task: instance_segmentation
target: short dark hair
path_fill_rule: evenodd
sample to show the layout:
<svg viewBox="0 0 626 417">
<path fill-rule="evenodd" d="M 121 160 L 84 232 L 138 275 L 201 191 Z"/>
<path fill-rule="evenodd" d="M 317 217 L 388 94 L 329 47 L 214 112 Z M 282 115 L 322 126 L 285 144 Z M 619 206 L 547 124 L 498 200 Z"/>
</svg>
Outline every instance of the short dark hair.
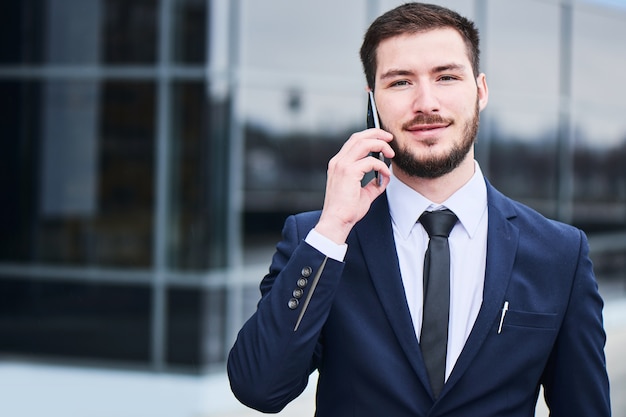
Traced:
<svg viewBox="0 0 626 417">
<path fill-rule="evenodd" d="M 366 79 L 369 87 L 374 88 L 377 62 L 376 54 L 379 44 L 386 39 L 405 34 L 412 34 L 436 29 L 449 28 L 457 30 L 464 39 L 475 77 L 479 74 L 479 33 L 474 23 L 470 20 L 449 9 L 436 5 L 413 2 L 404 4 L 383 14 L 372 23 L 366 33 L 360 51 L 360 55 Z"/>
</svg>

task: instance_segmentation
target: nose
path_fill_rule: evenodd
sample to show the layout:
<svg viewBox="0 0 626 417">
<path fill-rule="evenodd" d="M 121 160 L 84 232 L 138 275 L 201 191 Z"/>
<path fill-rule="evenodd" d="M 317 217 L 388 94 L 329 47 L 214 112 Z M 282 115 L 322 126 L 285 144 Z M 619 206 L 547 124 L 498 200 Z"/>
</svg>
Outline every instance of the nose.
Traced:
<svg viewBox="0 0 626 417">
<path fill-rule="evenodd" d="M 429 82 L 422 82 L 415 85 L 413 93 L 412 109 L 414 113 L 420 113 L 429 114 L 438 112 L 440 109 L 440 105 L 434 88 Z"/>
</svg>

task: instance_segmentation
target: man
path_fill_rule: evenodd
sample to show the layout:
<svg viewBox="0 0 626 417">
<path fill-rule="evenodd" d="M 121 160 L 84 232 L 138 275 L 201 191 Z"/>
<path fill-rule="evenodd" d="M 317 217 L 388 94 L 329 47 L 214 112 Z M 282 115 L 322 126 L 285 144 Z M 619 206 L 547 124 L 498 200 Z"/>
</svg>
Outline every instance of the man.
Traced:
<svg viewBox="0 0 626 417">
<path fill-rule="evenodd" d="M 412 2 L 390 11 L 374 21 L 365 36 L 361 52 L 367 83 L 375 97 L 382 126 L 353 134 L 329 164 L 323 211 L 289 217 L 269 271 L 261 284 L 262 298 L 255 313 L 243 327 L 229 357 L 228 370 L 233 392 L 244 404 L 265 412 L 277 412 L 304 390 L 311 372 L 319 370 L 316 404 L 316 416 L 400 416 L 493 417 L 533 415 L 541 385 L 553 417 L 604 417 L 610 415 L 608 378 L 605 367 L 602 308 L 583 232 L 550 220 L 500 194 L 483 177 L 473 151 L 480 111 L 488 104 L 486 76 L 478 71 L 479 55 L 478 34 L 472 22 L 445 8 Z M 450 219 L 451 232 L 429 238 L 432 214 Z M 364 174 L 374 169 L 383 179 L 360 186 Z M 391 161 L 391 168 L 368 154 L 381 152 Z M 435 252 L 445 254 L 451 261 L 434 260 Z M 427 251 L 432 241 L 449 242 Z M 435 279 L 432 274 L 443 273 L 446 279 Z M 433 291 L 441 283 L 450 287 Z M 435 293 L 446 296 L 433 301 Z"/>
</svg>

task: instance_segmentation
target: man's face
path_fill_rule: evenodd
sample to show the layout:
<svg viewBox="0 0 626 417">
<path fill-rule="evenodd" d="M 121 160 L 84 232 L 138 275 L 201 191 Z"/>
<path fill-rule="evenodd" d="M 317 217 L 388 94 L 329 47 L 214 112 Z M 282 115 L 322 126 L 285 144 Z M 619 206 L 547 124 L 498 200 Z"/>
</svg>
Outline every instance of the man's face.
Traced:
<svg viewBox="0 0 626 417">
<path fill-rule="evenodd" d="M 487 105 L 488 92 L 484 74 L 474 77 L 465 44 L 460 34 L 455 29 L 445 28 L 420 33 L 403 35 L 383 40 L 378 46 L 375 96 L 381 121 L 385 130 L 395 135 L 391 145 L 396 153 L 393 162 L 394 166 L 411 176 L 426 178 L 436 178 L 451 172 L 468 157 L 473 157 L 473 144 L 477 133 L 479 112 Z"/>
</svg>

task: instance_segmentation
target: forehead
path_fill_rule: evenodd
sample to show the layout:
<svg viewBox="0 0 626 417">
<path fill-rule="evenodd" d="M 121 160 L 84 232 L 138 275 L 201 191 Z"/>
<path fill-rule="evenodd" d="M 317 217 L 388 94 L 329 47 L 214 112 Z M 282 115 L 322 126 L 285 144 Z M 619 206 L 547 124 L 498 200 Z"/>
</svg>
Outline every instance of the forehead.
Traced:
<svg viewBox="0 0 626 417">
<path fill-rule="evenodd" d="M 450 28 L 442 28 L 427 31 L 405 34 L 385 39 L 378 46 L 376 54 L 377 62 L 377 74 L 390 68 L 422 68 L 426 69 L 435 67 L 445 64 L 454 63 L 471 69 L 471 65 L 468 49 L 461 34 L 457 30 Z"/>
</svg>

